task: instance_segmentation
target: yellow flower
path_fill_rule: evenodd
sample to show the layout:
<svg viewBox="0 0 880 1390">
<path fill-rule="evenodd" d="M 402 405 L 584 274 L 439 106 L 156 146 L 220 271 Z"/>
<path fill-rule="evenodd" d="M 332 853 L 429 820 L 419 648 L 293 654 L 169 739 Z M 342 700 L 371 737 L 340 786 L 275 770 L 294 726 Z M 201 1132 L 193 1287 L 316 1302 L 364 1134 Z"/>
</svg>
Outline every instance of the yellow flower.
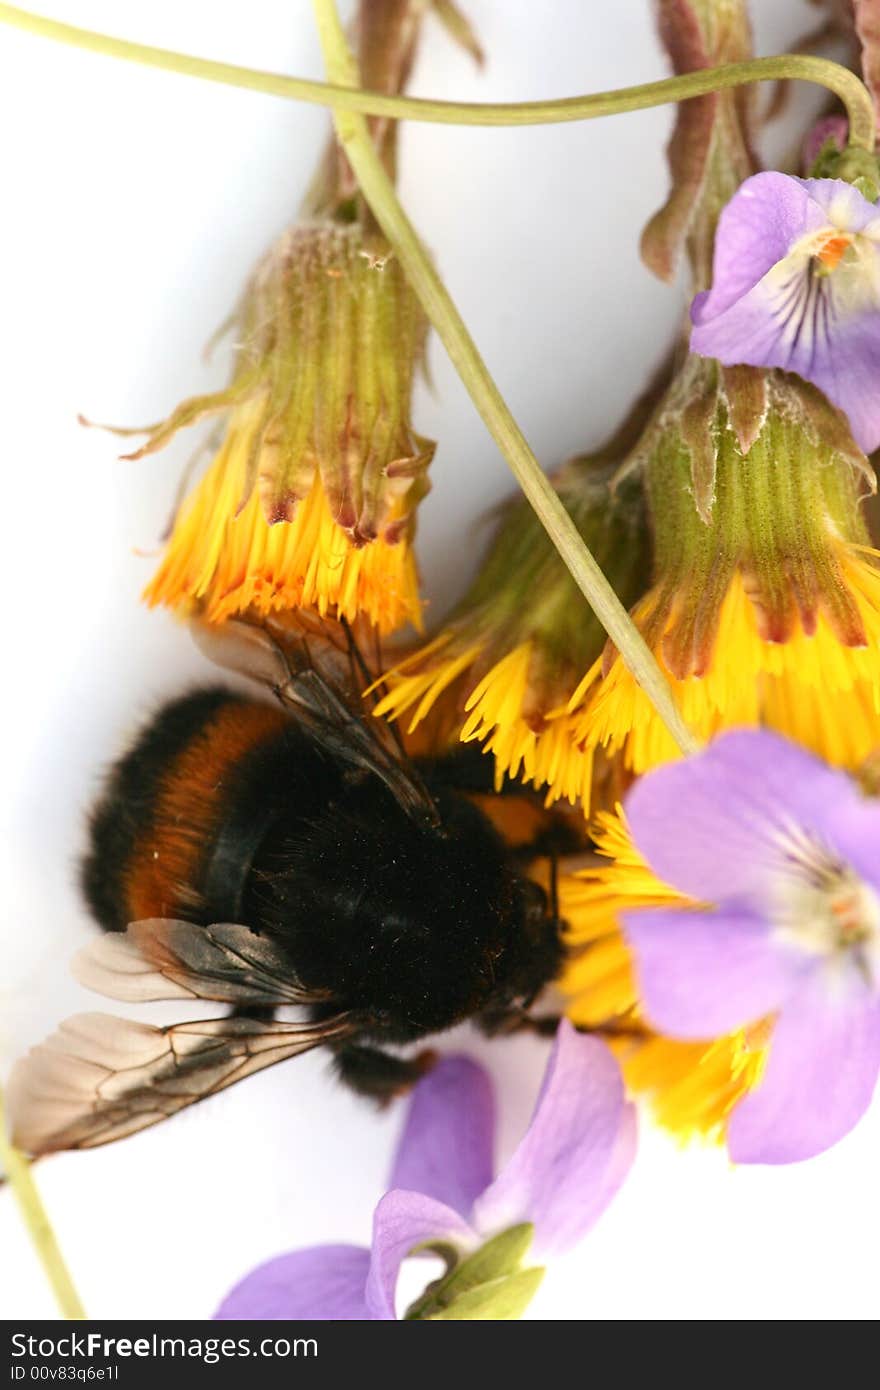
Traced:
<svg viewBox="0 0 880 1390">
<path fill-rule="evenodd" d="M 426 471 L 435 447 L 412 431 L 409 418 L 413 374 L 423 349 L 426 322 L 393 256 L 358 226 L 319 222 L 287 231 L 258 268 L 239 312 L 237 365 L 225 391 L 184 402 L 151 436 L 136 458 L 162 447 L 180 429 L 211 413 L 228 412 L 227 433 L 210 469 L 178 513 L 163 561 L 145 595 L 148 601 L 188 609 L 195 604 L 209 621 L 219 621 L 252 605 L 263 612 L 304 605 L 351 620 L 363 613 L 386 633 L 408 621 L 421 625 L 417 578 L 411 546 L 416 506 L 428 487 Z"/>
<path fill-rule="evenodd" d="M 829 618 L 820 613 L 810 634 L 800 621 L 784 642 L 770 642 L 760 633 L 759 615 L 741 572 L 735 572 L 720 606 L 711 662 L 704 673 L 678 678 L 664 660 L 663 638 L 675 622 L 669 614 L 654 651 L 674 689 L 685 723 L 704 741 L 731 727 L 771 727 L 807 747 L 832 764 L 855 769 L 877 745 L 880 730 L 880 572 L 869 549 L 839 544 L 831 547 L 845 591 L 851 596 L 861 624 L 857 642 L 844 640 Z M 597 663 L 574 695 L 564 718 L 574 740 L 589 748 L 603 747 L 609 755 L 621 752 L 626 768 L 636 776 L 679 755 L 676 747 L 654 709 L 618 658 L 603 679 Z M 653 593 L 634 609 L 634 619 L 645 631 L 655 630 L 652 610 L 658 599 Z"/>
<path fill-rule="evenodd" d="M 263 614 L 306 606 L 352 622 L 364 614 L 384 635 L 409 621 L 420 630 L 422 621 L 414 553 L 406 535 L 393 543 L 381 538 L 368 545 L 356 546 L 333 520 L 319 473 L 290 521 L 269 525 L 255 491 L 240 512 L 236 507 L 243 486 L 240 470 L 235 467 L 235 434 L 231 430 L 218 456 L 180 512 L 162 560 L 144 595 L 148 604 L 175 607 L 197 604 L 205 620 L 218 623 L 250 607 Z"/>
<path fill-rule="evenodd" d="M 508 506 L 478 577 L 439 635 L 385 676 L 386 693 L 374 713 L 394 719 L 408 716 L 406 731 L 413 732 L 439 703 L 448 709 L 447 723 L 464 742 L 477 741 L 494 760 L 496 786 L 500 787 L 505 776 L 536 785 L 551 784 L 573 803 L 588 798 L 593 776 L 593 750 L 578 748 L 565 718 L 548 719 L 550 712 L 567 700 L 604 643 L 604 633 L 526 502 L 520 499 Z M 556 478 L 556 488 L 582 534 L 627 603 L 639 594 L 646 574 L 646 518 L 638 484 L 626 481 L 616 491 L 611 484 L 616 466 L 583 457 L 568 464 Z"/>
<path fill-rule="evenodd" d="M 643 1023 L 630 953 L 619 927 L 620 913 L 628 909 L 652 907 L 687 901 L 671 887 L 656 878 L 631 841 L 622 811 L 598 813 L 593 839 L 603 861 L 576 874 L 561 874 L 558 885 L 561 917 L 566 921 L 567 963 L 558 984 L 568 1000 L 566 1011 L 576 1025 L 606 1030 L 631 1092 L 646 1097 L 658 1122 L 684 1140 L 696 1136 L 722 1141 L 727 1117 L 737 1102 L 759 1081 L 767 1052 L 761 1028 L 704 1042 L 683 1042 L 654 1034 Z"/>
<path fill-rule="evenodd" d="M 767 726 L 799 742 L 836 766 L 856 767 L 877 744 L 880 710 L 880 568 L 869 544 L 860 502 L 874 482 L 842 419 L 812 388 L 780 374 L 755 373 L 745 381 L 739 368 L 725 380 L 712 362 L 688 367 L 639 447 L 654 529 L 654 585 L 633 607 L 633 615 L 672 687 L 685 722 L 704 741 L 730 727 Z M 588 669 L 567 702 L 551 714 L 580 760 L 600 754 L 617 765 L 620 784 L 679 754 L 651 704 L 611 648 Z M 748 430 L 743 428 L 740 394 L 746 394 L 754 415 Z M 567 793 L 562 783 L 547 775 L 549 801 Z M 589 786 L 585 778 L 584 808 L 589 811 Z"/>
</svg>

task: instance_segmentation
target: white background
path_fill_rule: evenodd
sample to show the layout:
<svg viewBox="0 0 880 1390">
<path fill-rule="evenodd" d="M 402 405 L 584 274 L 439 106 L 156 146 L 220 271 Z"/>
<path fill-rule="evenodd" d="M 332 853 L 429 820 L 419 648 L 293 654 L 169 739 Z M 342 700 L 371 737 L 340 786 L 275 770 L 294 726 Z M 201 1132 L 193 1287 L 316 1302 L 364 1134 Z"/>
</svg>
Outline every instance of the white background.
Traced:
<svg viewBox="0 0 880 1390">
<path fill-rule="evenodd" d="M 0 1030 L 3 1065 L 71 1012 L 96 1005 L 66 974 L 69 954 L 92 933 L 73 881 L 86 810 L 105 766 L 146 710 L 206 672 L 182 628 L 138 602 L 191 440 L 141 464 L 119 463 L 113 439 L 76 426 L 76 412 L 123 424 L 159 419 L 183 396 L 220 384 L 226 361 L 202 362 L 202 345 L 225 316 L 253 262 L 294 213 L 328 120 L 320 110 L 133 67 L 0 29 L 0 164 L 5 207 L 0 225 L 0 406 L 2 422 L 3 709 Z M 612 429 L 670 340 L 684 303 L 681 291 L 653 281 L 636 256 L 639 228 L 665 197 L 668 110 L 575 126 L 518 131 L 409 127 L 404 138 L 402 192 L 528 438 L 549 467 Z M 38 1178 L 91 1317 L 208 1317 L 230 1285 L 262 1258 L 309 1243 L 368 1240 L 372 1208 L 382 1191 L 401 1112 L 378 1116 L 331 1082 L 326 1061 L 316 1053 L 252 1079 L 169 1124 L 107 1149 L 40 1164 Z M 833 1152 L 799 1168 L 732 1171 L 720 1151 L 681 1150 L 647 1126 L 630 1184 L 581 1248 L 551 1269 L 532 1311 L 540 1319 L 844 1319 L 876 1316 L 878 1116 L 876 1112 Z M 418 94 L 486 101 L 542 98 L 647 81 L 665 73 L 645 0 L 464 0 L 490 56 L 483 75 L 431 24 L 411 90 Z M 308 0 L 43 0 L 43 13 L 155 44 L 297 75 L 321 75 Z M 430 352 L 434 391 L 418 390 L 416 428 L 440 441 L 420 531 L 422 568 L 435 619 L 460 590 L 476 559 L 472 521 L 511 487 L 507 471 L 436 342 Z M 499 1083 L 504 1153 L 526 1124 L 547 1050 L 534 1040 L 487 1044 L 464 1030 L 447 1044 L 479 1053 Z M 0 1194 L 0 1317 L 52 1317 L 55 1310 L 7 1192 Z M 817 15 L 803 0 L 757 0 L 758 51 L 783 51 Z M 778 130 L 764 148 L 779 158 L 792 141 Z"/>
</svg>

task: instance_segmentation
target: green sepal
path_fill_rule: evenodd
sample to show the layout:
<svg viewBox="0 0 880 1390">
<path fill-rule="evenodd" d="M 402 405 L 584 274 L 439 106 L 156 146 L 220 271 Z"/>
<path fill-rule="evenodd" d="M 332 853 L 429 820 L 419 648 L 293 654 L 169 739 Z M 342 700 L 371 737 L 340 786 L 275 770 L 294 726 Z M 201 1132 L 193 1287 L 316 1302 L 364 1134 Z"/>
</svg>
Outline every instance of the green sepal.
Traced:
<svg viewBox="0 0 880 1390">
<path fill-rule="evenodd" d="M 668 403 L 646 438 L 644 472 L 654 530 L 656 600 L 651 613 L 650 641 L 660 644 L 666 667 L 678 680 L 705 674 L 711 662 L 722 602 L 737 569 L 744 577 L 760 636 L 765 642 L 786 643 L 797 629 L 813 633 L 820 613 L 844 646 L 861 646 L 867 639 L 858 606 L 842 571 L 839 557 L 842 547 L 868 545 L 860 499 L 876 486 L 868 461 L 854 443 L 845 417 L 814 387 L 789 373 L 725 369 L 719 376 L 714 361 L 690 357 L 670 391 Z M 709 470 L 695 471 L 694 443 L 700 422 L 714 452 L 712 506 L 707 509 Z M 706 407 L 714 401 L 714 412 L 710 419 Z"/>
<path fill-rule="evenodd" d="M 535 718 L 537 726 L 548 711 L 565 702 L 588 668 L 601 655 L 606 639 L 604 628 L 588 606 L 526 499 L 515 497 L 500 514 L 498 526 L 477 576 L 447 621 L 460 650 L 474 642 L 485 644 L 476 680 L 518 645 L 530 641 L 532 650 L 524 707 L 527 718 Z M 618 448 L 572 459 L 551 478 L 560 499 L 621 601 L 629 608 L 642 596 L 649 584 L 651 547 L 649 520 L 639 475 L 621 476 L 621 462 L 627 455 Z"/>
<path fill-rule="evenodd" d="M 458 1292 L 498 1278 L 518 1270 L 533 1241 L 534 1229 L 532 1223 L 520 1223 L 492 1238 L 464 1260 L 453 1273 L 452 1280 Z"/>
<path fill-rule="evenodd" d="M 875 154 L 865 149 L 849 146 L 841 150 L 832 135 L 822 145 L 809 173 L 809 178 L 825 178 L 840 179 L 850 183 L 870 202 L 876 202 L 880 192 L 880 161 Z"/>
<path fill-rule="evenodd" d="M 423 355 L 427 321 L 400 265 L 385 242 L 360 223 L 345 226 L 326 220 L 295 225 L 282 234 L 257 267 L 234 321 L 239 344 L 232 382 L 222 391 L 186 400 L 164 421 L 152 427 L 146 444 L 126 457 L 136 459 L 164 447 L 177 432 L 212 414 L 232 411 L 227 446 L 242 474 L 239 512 L 257 486 L 265 520 L 271 525 L 292 520 L 298 502 L 310 494 L 318 473 L 332 517 L 357 546 L 381 536 L 390 544 L 412 531 L 417 504 L 429 489 L 427 471 L 436 446 L 411 428 L 410 412 L 413 377 Z"/>
<path fill-rule="evenodd" d="M 479 1286 L 457 1296 L 451 1305 L 436 1312 L 425 1315 L 425 1320 L 518 1320 L 527 1308 L 542 1281 L 545 1271 L 543 1267 L 531 1267 Z"/>
<path fill-rule="evenodd" d="M 521 1223 L 492 1238 L 454 1266 L 443 1276 L 427 1288 L 421 1298 L 411 1305 L 405 1315 L 405 1320 L 425 1320 L 441 1316 L 454 1317 L 460 1316 L 446 1311 L 465 1295 L 477 1294 L 486 1286 L 501 1286 L 511 1277 L 521 1274 L 520 1266 L 532 1243 L 534 1232 L 532 1223 Z M 462 1317 L 480 1317 L 480 1313 L 462 1313 Z M 448 1259 L 448 1254 L 445 1247 L 441 1253 Z M 519 1314 L 503 1314 L 513 1318 Z"/>
</svg>

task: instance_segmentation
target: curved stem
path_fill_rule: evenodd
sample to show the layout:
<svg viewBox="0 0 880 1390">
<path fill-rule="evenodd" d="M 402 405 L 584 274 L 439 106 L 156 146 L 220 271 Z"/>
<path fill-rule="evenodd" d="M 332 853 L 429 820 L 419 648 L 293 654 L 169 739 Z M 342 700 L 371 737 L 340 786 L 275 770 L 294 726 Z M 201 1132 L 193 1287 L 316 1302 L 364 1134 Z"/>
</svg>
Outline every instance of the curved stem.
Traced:
<svg viewBox="0 0 880 1390">
<path fill-rule="evenodd" d="M 2 1098 L 0 1094 L 0 1159 L 12 1193 L 16 1200 L 36 1253 L 54 1293 L 63 1317 L 71 1320 L 85 1320 L 86 1315 L 68 1270 L 26 1158 L 11 1145 L 6 1135 Z"/>
<path fill-rule="evenodd" d="M 788 79 L 808 81 L 823 86 L 839 97 L 848 112 L 850 145 L 874 152 L 876 119 L 871 97 L 858 77 L 835 62 L 807 55 L 781 55 L 732 64 L 609 92 L 538 102 L 493 104 L 452 102 L 398 97 L 259 71 L 117 39 L 29 13 L 9 5 L 0 3 L 0 21 L 30 33 L 112 57 L 262 93 L 330 107 L 342 111 L 443 124 L 495 126 L 532 125 L 579 121 L 659 106 L 758 81 Z"/>
<path fill-rule="evenodd" d="M 619 651 L 630 672 L 652 702 L 669 733 L 684 754 L 694 753 L 699 745 L 682 720 L 669 685 L 642 636 L 584 542 L 510 412 L 428 254 L 405 213 L 372 142 L 364 116 L 337 110 L 334 115 L 338 135 L 367 203 L 400 260 L 412 286 L 480 414 L 567 568 Z M 333 0 L 313 0 L 328 73 L 337 83 L 357 82 L 358 76 Z"/>
</svg>

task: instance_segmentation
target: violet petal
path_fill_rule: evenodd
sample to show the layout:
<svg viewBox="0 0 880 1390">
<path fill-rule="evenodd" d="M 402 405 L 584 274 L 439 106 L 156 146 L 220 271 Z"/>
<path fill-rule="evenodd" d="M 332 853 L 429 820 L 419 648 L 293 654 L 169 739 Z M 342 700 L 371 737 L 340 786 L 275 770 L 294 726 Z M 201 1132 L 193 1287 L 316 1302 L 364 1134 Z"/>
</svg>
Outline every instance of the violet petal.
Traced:
<svg viewBox="0 0 880 1390">
<path fill-rule="evenodd" d="M 796 372 L 819 387 L 848 417 L 857 443 L 868 453 L 880 444 L 880 399 L 875 388 L 880 360 L 880 212 L 850 184 L 834 179 L 804 180 L 767 172 L 746 181 L 722 213 L 717 234 L 712 289 L 694 298 L 692 350 L 730 365 L 743 364 L 781 368 Z M 813 234 L 825 230 L 858 233 L 858 241 L 842 264 L 827 275 L 815 274 Z"/>
<path fill-rule="evenodd" d="M 821 841 L 835 857 L 851 867 L 861 878 L 880 895 L 880 886 L 880 799 L 863 794 L 853 781 L 850 795 L 834 806 L 832 815 L 823 816 L 820 831 Z"/>
<path fill-rule="evenodd" d="M 816 958 L 775 944 L 768 924 L 752 914 L 693 910 L 649 909 L 624 913 L 623 931 L 634 953 L 639 995 L 648 1022 L 659 1031 L 680 1039 L 711 1039 L 755 1021 L 778 1008 Z"/>
<path fill-rule="evenodd" d="M 876 204 L 869 202 L 855 186 L 845 180 L 828 178 L 814 179 L 794 179 L 802 186 L 810 198 L 824 213 L 828 224 L 843 231 L 860 233 L 876 240 L 880 238 L 880 209 Z"/>
<path fill-rule="evenodd" d="M 482 1234 L 497 1232 L 527 1220 L 535 1226 L 534 1250 L 537 1260 L 575 1245 L 596 1220 L 628 1172 L 634 1153 L 634 1122 L 631 1108 L 625 1102 L 619 1065 L 603 1042 L 579 1033 L 564 1019 L 560 1024 L 529 1129 L 502 1172 L 474 1205 L 474 1222 Z"/>
<path fill-rule="evenodd" d="M 717 902 L 727 898 L 754 903 L 760 909 L 769 882 L 789 861 L 792 836 L 814 829 L 823 836 L 839 808 L 851 805 L 855 794 L 851 780 L 789 741 L 767 731 L 743 730 L 720 735 L 702 752 L 686 760 L 659 767 L 641 778 L 626 798 L 625 809 L 635 845 L 659 877 L 683 893 L 702 901 Z"/>
<path fill-rule="evenodd" d="M 366 1302 L 370 1317 L 377 1320 L 396 1320 L 395 1298 L 398 1277 L 402 1261 L 419 1246 L 429 1242 L 449 1242 L 463 1249 L 471 1249 L 477 1241 L 473 1230 L 452 1208 L 420 1193 L 393 1189 L 380 1200 L 374 1215 L 373 1238 L 369 1272 L 366 1283 Z"/>
<path fill-rule="evenodd" d="M 450 1056 L 442 1058 L 415 1088 L 398 1148 L 389 1187 L 421 1193 L 445 1203 L 467 1219 L 476 1198 L 492 1180 L 495 1119 L 491 1081 L 481 1066 L 465 1057 Z"/>
<path fill-rule="evenodd" d="M 837 967 L 839 973 L 830 977 L 831 964 L 815 968 L 803 990 L 788 1003 L 774 1029 L 765 1073 L 758 1086 L 737 1105 L 728 1125 L 728 1148 L 734 1162 L 780 1164 L 802 1160 L 826 1150 L 852 1129 L 869 1105 L 880 1068 L 880 999 L 851 966 Z"/>
<path fill-rule="evenodd" d="M 813 275 L 809 256 L 791 256 L 777 266 L 724 313 L 694 329 L 692 345 L 694 352 L 715 357 L 725 365 L 747 364 L 755 366 L 777 367 L 797 373 L 817 386 L 848 416 L 854 439 L 865 452 L 871 453 L 880 442 L 880 402 L 876 386 L 880 365 L 880 247 L 872 243 L 860 248 L 858 263 L 841 268 L 824 278 Z"/>
<path fill-rule="evenodd" d="M 880 395 L 877 385 L 880 374 L 880 247 L 873 246 L 861 253 L 865 272 L 857 281 L 853 269 L 848 286 L 843 268 L 829 278 L 828 324 L 818 349 L 807 358 L 806 339 L 802 338 L 801 350 L 792 356 L 790 368 L 814 383 L 847 415 L 854 440 L 864 452 L 870 454 L 880 445 Z M 860 293 L 849 295 L 849 287 Z"/>
<path fill-rule="evenodd" d="M 371 1320 L 364 1297 L 371 1253 L 366 1248 L 341 1244 L 312 1247 L 282 1255 L 257 1267 L 230 1291 L 214 1316 L 216 1320 Z"/>
<path fill-rule="evenodd" d="M 806 234 L 819 230 L 828 222 L 827 212 L 810 194 L 807 184 L 821 182 L 796 179 L 778 172 L 763 172 L 746 179 L 720 214 L 716 236 L 711 290 L 697 297 L 692 313 L 695 330 L 715 320 L 751 290 L 774 266 L 788 255 L 793 244 Z M 693 337 L 692 346 L 696 352 L 704 352 Z M 706 355 L 716 355 L 713 350 L 706 350 Z"/>
</svg>

